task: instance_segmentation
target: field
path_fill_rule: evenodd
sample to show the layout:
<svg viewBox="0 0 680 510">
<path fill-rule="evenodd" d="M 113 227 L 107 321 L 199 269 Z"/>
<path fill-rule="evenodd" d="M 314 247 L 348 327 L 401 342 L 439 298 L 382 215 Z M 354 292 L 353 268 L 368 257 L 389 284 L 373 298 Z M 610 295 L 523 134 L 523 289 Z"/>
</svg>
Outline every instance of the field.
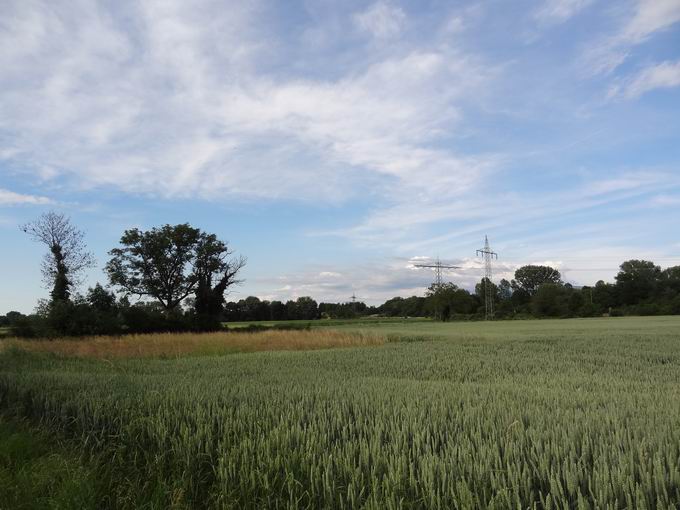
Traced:
<svg viewBox="0 0 680 510">
<path fill-rule="evenodd" d="M 309 325 L 315 328 L 327 327 L 350 326 L 354 327 L 361 326 L 405 325 L 420 324 L 428 322 L 432 322 L 432 319 L 419 317 L 401 318 L 403 317 L 383 317 L 379 318 L 367 317 L 356 319 L 333 319 L 307 320 L 260 321 L 227 322 L 223 323 L 228 329 L 238 329 L 245 328 L 252 325 L 267 327 L 285 326 L 298 327 L 303 327 Z"/>
<path fill-rule="evenodd" d="M 679 508 L 680 498 L 680 317 L 654 317 L 482 323 L 345 323 L 333 327 L 346 335 L 361 331 L 361 338 L 385 338 L 376 344 L 317 350 L 238 352 L 229 349 L 202 355 L 143 358 L 128 350 L 125 357 L 88 358 L 4 348 L 0 356 L 0 400 L 8 415 L 24 418 L 61 441 L 95 472 L 98 482 L 97 508 L 574 508 Z"/>
</svg>

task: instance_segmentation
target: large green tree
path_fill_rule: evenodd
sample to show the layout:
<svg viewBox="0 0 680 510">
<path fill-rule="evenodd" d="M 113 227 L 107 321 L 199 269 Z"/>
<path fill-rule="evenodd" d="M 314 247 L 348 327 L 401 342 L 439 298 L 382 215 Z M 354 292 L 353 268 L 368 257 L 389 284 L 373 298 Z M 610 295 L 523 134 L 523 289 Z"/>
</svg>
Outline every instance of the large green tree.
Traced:
<svg viewBox="0 0 680 510">
<path fill-rule="evenodd" d="M 308 296 L 301 296 L 296 301 L 296 308 L 299 315 L 298 319 L 308 320 L 312 320 L 318 318 L 318 305 L 315 300 Z"/>
<path fill-rule="evenodd" d="M 107 264 L 106 269 L 111 283 L 128 293 L 140 296 L 150 296 L 158 300 L 166 311 L 175 310 L 185 298 L 193 292 L 198 282 L 198 277 L 192 266 L 196 256 L 195 250 L 200 237 L 200 230 L 192 227 L 188 223 L 173 226 L 167 225 L 146 231 L 135 228 L 125 231 L 120 241 L 121 247 L 113 249 L 109 252 L 112 258 Z"/>
<path fill-rule="evenodd" d="M 518 289 L 527 293 L 532 297 L 541 285 L 548 283 L 561 284 L 561 276 L 558 270 L 549 266 L 535 265 L 526 265 L 516 270 L 514 279 L 512 283 L 514 289 Z"/>
<path fill-rule="evenodd" d="M 661 280 L 662 273 L 660 267 L 656 265 L 652 261 L 640 260 L 630 260 L 623 262 L 620 266 L 620 270 L 615 278 L 618 295 L 622 303 L 627 305 L 636 304 L 651 297 L 656 290 Z"/>
<path fill-rule="evenodd" d="M 432 285 L 427 292 L 426 307 L 431 314 L 437 319 L 447 321 L 452 315 L 459 314 L 469 314 L 473 312 L 477 304 L 475 299 L 467 290 L 461 289 L 451 282 L 447 282 L 440 285 Z"/>
<path fill-rule="evenodd" d="M 236 275 L 245 264 L 245 258 L 230 259 L 231 252 L 226 244 L 211 234 L 207 234 L 187 224 L 161 226 L 147 231 L 136 229 L 126 230 L 120 241 L 121 246 L 110 251 L 111 258 L 106 267 L 110 282 L 127 293 L 155 298 L 166 311 L 177 310 L 182 301 L 194 292 L 196 313 L 217 316 L 222 311 L 224 293 L 229 286 L 238 282 Z"/>
<path fill-rule="evenodd" d="M 83 272 L 94 265 L 94 257 L 86 248 L 84 240 L 84 233 L 72 224 L 71 219 L 63 214 L 51 211 L 43 214 L 34 221 L 21 226 L 21 230 L 27 234 L 34 240 L 45 245 L 49 249 L 43 259 L 42 268 L 43 280 L 46 286 L 51 289 L 51 299 L 52 303 L 69 300 L 73 288 L 79 283 Z"/>
<path fill-rule="evenodd" d="M 537 290 L 532 298 L 531 305 L 532 312 L 536 317 L 547 316 L 555 317 L 568 315 L 569 311 L 569 298 L 571 294 L 571 289 L 562 285 L 554 283 L 543 283 Z"/>
</svg>

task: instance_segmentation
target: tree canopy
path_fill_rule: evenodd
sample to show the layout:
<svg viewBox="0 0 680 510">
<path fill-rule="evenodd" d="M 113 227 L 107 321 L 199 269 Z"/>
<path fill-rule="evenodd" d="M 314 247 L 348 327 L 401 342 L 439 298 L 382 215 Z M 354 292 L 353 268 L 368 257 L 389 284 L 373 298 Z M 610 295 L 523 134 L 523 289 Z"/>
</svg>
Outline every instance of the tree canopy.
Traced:
<svg viewBox="0 0 680 510">
<path fill-rule="evenodd" d="M 239 282 L 235 277 L 245 264 L 245 258 L 230 259 L 231 252 L 225 242 L 221 241 L 213 234 L 207 234 L 187 224 L 166 225 L 146 231 L 135 229 L 125 231 L 120 241 L 121 246 L 110 251 L 111 258 L 105 267 L 111 284 L 130 294 L 153 297 L 168 311 L 176 311 L 182 301 L 194 293 L 196 312 L 200 314 L 220 315 L 224 302 L 224 293 L 228 287 Z"/>
<path fill-rule="evenodd" d="M 561 276 L 558 270 L 548 266 L 536 265 L 526 265 L 516 270 L 513 282 L 515 288 L 522 290 L 533 296 L 541 285 L 548 283 L 561 284 Z"/>
</svg>

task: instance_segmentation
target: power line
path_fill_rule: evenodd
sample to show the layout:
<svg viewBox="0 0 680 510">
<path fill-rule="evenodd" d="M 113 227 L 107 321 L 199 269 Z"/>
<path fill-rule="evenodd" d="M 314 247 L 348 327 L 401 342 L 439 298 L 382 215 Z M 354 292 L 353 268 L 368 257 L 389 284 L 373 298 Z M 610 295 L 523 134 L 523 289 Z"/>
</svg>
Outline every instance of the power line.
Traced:
<svg viewBox="0 0 680 510">
<path fill-rule="evenodd" d="M 429 268 L 435 269 L 435 280 L 433 284 L 434 290 L 436 290 L 442 286 L 443 282 L 442 273 L 442 269 L 460 269 L 460 266 L 446 265 L 442 263 L 438 256 L 434 264 L 414 264 L 414 267 Z"/>
</svg>

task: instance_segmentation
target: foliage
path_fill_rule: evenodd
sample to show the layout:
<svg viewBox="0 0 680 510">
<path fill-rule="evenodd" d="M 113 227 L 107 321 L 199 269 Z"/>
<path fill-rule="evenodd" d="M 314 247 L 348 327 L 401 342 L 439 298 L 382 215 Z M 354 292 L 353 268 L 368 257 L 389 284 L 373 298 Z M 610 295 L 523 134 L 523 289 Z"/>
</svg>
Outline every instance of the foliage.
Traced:
<svg viewBox="0 0 680 510">
<path fill-rule="evenodd" d="M 539 286 L 532 300 L 532 311 L 535 316 L 540 317 L 548 316 L 551 317 L 569 316 L 571 302 L 567 294 L 569 293 L 568 289 L 564 286 L 553 283 L 545 283 Z"/>
<path fill-rule="evenodd" d="M 658 284 L 661 276 L 661 268 L 650 261 L 638 260 L 630 260 L 621 264 L 619 272 L 616 277 L 616 283 L 619 299 L 621 304 L 628 305 L 636 304 L 650 297 Z"/>
<path fill-rule="evenodd" d="M 479 303 L 467 290 L 461 289 L 451 282 L 448 282 L 441 285 L 433 285 L 428 289 L 425 307 L 428 312 L 435 318 L 445 321 L 457 315 L 464 315 L 472 313 L 477 307 Z"/>
<path fill-rule="evenodd" d="M 54 508 L 67 509 L 97 509 L 108 496 L 108 488 L 102 482 L 102 473 L 97 473 L 94 466 L 75 455 L 66 445 L 56 444 L 53 437 L 31 427 L 20 420 L 10 418 L 6 410 L 0 417 L 0 509 L 26 510 Z"/>
<path fill-rule="evenodd" d="M 314 320 L 320 318 L 322 310 L 315 300 L 308 296 L 303 296 L 294 301 L 290 300 L 285 303 L 278 301 L 273 301 L 261 300 L 254 296 L 250 296 L 237 302 L 232 302 L 226 303 L 223 318 L 226 322 L 253 321 L 286 320 Z M 327 306 L 323 311 L 329 312 Z"/>
<path fill-rule="evenodd" d="M 232 253 L 227 244 L 220 240 L 213 234 L 200 233 L 196 249 L 196 259 L 194 265 L 194 269 L 197 281 L 195 293 L 195 311 L 200 316 L 217 318 L 221 315 L 224 303 L 224 294 L 230 286 L 240 283 L 236 276 L 246 263 L 246 259 L 242 257 L 232 259 L 228 258 Z"/>
<path fill-rule="evenodd" d="M 112 257 L 105 267 L 112 284 L 130 294 L 153 297 L 167 310 L 176 310 L 181 302 L 193 292 L 199 277 L 190 267 L 196 256 L 195 251 L 201 232 L 187 224 L 173 226 L 167 225 L 147 231 L 142 231 L 136 228 L 125 231 L 120 241 L 122 247 L 112 249 L 109 253 Z"/>
<path fill-rule="evenodd" d="M 94 256 L 86 250 L 84 242 L 84 234 L 73 225 L 68 217 L 63 214 L 54 212 L 47 212 L 34 221 L 21 226 L 22 231 L 29 235 L 32 239 L 45 245 L 49 250 L 43 260 L 42 269 L 43 279 L 46 286 L 51 288 L 51 300 L 55 302 L 68 300 L 75 285 L 79 284 L 79 279 L 84 270 L 94 265 Z"/>
<path fill-rule="evenodd" d="M 202 320 L 217 321 L 223 309 L 225 293 L 228 287 L 240 283 L 235 277 L 246 264 L 245 258 L 228 258 L 232 253 L 225 242 L 221 241 L 213 234 L 208 234 L 187 224 L 166 225 L 146 231 L 135 229 L 125 231 L 120 241 L 121 247 L 110 251 L 111 258 L 106 267 L 111 283 L 125 292 L 136 295 L 153 297 L 169 312 L 177 312 L 181 303 L 193 293 L 195 312 Z"/>
<path fill-rule="evenodd" d="M 561 276 L 558 270 L 548 266 L 534 265 L 527 265 L 519 268 L 515 272 L 515 278 L 512 283 L 513 288 L 523 290 L 531 296 L 535 294 L 540 286 L 547 283 L 561 284 Z"/>
</svg>

